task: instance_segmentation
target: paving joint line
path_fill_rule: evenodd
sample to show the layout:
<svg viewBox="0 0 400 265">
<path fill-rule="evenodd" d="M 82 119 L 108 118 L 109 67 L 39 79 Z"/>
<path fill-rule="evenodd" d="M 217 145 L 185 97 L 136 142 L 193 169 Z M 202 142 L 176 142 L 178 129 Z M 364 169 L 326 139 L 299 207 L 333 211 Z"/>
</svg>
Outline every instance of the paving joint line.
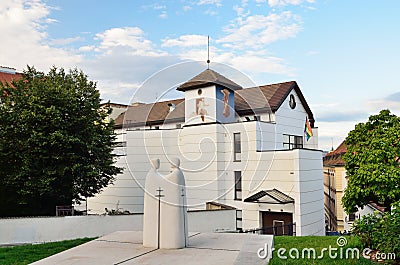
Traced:
<svg viewBox="0 0 400 265">
<path fill-rule="evenodd" d="M 145 255 L 153 252 L 159 249 L 154 249 L 152 250 L 151 250 L 147 252 L 143 253 L 133 257 L 119 262 L 114 264 L 115 265 L 123 264 L 124 263 L 128 261 L 130 261 L 134 259 Z"/>
<path fill-rule="evenodd" d="M 229 249 L 215 248 L 199 247 L 187 246 L 187 248 L 200 249 L 213 250 L 228 251 L 235 252 L 233 251 L 240 252 L 240 250 L 236 249 Z"/>
<path fill-rule="evenodd" d="M 119 241 L 109 240 L 96 240 L 94 241 L 100 242 L 104 242 L 115 243 L 130 244 L 141 244 L 143 243 L 128 242 Z"/>
<path fill-rule="evenodd" d="M 196 233 L 192 235 L 188 236 L 188 238 L 190 238 L 198 235 L 202 233 L 201 232 L 197 232 L 199 233 Z"/>
</svg>

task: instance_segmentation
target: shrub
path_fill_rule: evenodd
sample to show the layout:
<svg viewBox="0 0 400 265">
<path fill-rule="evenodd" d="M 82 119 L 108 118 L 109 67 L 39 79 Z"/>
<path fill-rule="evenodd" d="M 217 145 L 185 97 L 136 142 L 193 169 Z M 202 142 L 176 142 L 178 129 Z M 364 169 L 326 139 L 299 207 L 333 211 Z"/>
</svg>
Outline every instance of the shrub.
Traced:
<svg viewBox="0 0 400 265">
<path fill-rule="evenodd" d="M 365 216 L 361 219 L 356 221 L 353 226 L 352 233 L 359 236 L 364 248 L 368 247 L 368 248 L 380 251 L 382 253 L 395 253 L 397 261 L 400 257 L 400 202 L 392 203 L 392 210 L 384 213 L 382 216 L 371 214 Z"/>
<path fill-rule="evenodd" d="M 383 218 L 376 214 L 369 214 L 362 217 L 362 219 L 356 220 L 353 225 L 352 234 L 358 235 L 364 247 L 368 247 L 372 249 L 377 249 L 379 242 L 380 236 L 376 236 L 381 233 L 381 229 Z"/>
</svg>

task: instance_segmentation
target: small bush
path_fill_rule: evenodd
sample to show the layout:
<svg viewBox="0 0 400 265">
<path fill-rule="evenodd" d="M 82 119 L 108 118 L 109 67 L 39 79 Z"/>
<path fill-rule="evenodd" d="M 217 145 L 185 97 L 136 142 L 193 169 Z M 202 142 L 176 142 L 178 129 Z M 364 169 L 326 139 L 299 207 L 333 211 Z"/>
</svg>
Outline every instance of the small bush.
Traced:
<svg viewBox="0 0 400 265">
<path fill-rule="evenodd" d="M 400 259 L 400 202 L 392 204 L 392 211 L 386 212 L 381 216 L 370 214 L 363 217 L 362 219 L 358 220 L 354 223 L 352 233 L 360 237 L 363 247 L 368 248 L 379 251 L 379 252 L 388 254 L 389 253 L 395 253 L 396 257 L 396 261 Z"/>
<path fill-rule="evenodd" d="M 352 234 L 358 235 L 364 247 L 368 247 L 372 249 L 377 249 L 381 236 L 380 236 L 382 232 L 381 229 L 383 218 L 376 214 L 369 214 L 362 217 L 362 219 L 356 220 L 353 225 Z"/>
</svg>

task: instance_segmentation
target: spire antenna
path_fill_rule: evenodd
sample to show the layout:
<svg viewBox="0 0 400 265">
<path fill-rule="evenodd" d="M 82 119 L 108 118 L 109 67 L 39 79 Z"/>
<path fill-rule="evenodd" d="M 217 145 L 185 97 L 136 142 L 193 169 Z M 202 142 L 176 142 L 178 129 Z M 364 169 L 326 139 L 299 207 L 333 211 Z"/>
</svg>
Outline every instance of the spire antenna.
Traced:
<svg viewBox="0 0 400 265">
<path fill-rule="evenodd" d="M 207 69 L 209 69 L 210 61 L 210 44 L 209 39 L 210 39 L 208 34 L 208 42 L 207 47 L 208 51 L 207 64 L 208 64 Z"/>
</svg>

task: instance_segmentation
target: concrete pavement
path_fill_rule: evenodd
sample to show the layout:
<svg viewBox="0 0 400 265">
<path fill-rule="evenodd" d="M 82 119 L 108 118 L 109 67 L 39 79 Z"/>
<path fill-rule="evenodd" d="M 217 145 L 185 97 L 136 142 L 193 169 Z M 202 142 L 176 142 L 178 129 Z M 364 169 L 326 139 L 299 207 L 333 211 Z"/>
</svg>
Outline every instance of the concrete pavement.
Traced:
<svg viewBox="0 0 400 265">
<path fill-rule="evenodd" d="M 142 246 L 142 231 L 119 231 L 100 238 L 36 262 L 31 264 L 38 265 L 86 265 L 90 264 L 101 265 L 119 264 L 128 265 L 135 264 L 150 265 L 163 265 L 167 264 L 180 265 L 192 264 L 194 265 L 213 264 L 217 265 L 244 264 L 267 264 L 267 259 L 260 259 L 256 253 L 260 248 L 264 248 L 265 244 L 272 247 L 273 241 L 273 236 L 267 235 L 244 234 L 234 233 L 193 233 L 189 235 L 188 247 L 181 249 L 162 249 L 146 248 Z"/>
</svg>

